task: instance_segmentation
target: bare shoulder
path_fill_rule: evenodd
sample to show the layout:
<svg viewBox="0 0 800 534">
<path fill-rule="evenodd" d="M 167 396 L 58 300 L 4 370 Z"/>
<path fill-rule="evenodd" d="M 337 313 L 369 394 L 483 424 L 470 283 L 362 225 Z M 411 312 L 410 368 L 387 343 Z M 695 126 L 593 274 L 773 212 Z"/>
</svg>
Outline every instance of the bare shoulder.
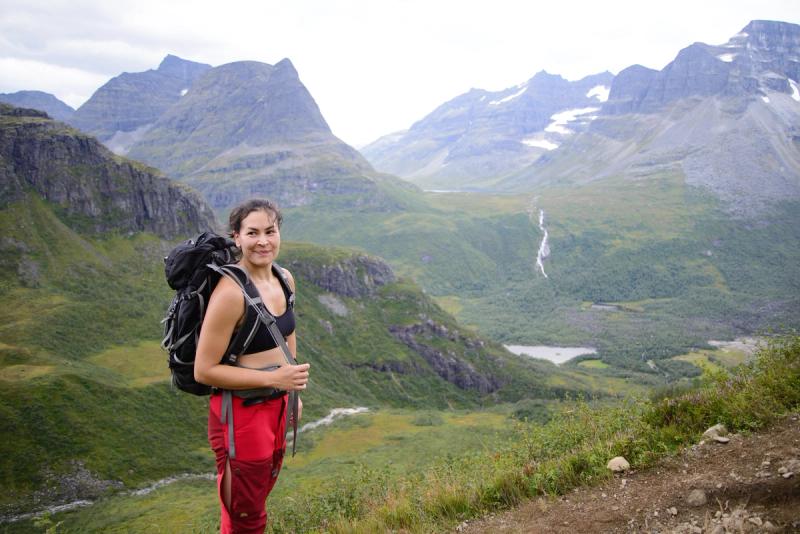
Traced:
<svg viewBox="0 0 800 534">
<path fill-rule="evenodd" d="M 232 311 L 240 312 L 244 303 L 244 298 L 240 287 L 232 280 L 222 276 L 210 297 L 209 306 L 219 307 L 223 307 Z"/>
</svg>

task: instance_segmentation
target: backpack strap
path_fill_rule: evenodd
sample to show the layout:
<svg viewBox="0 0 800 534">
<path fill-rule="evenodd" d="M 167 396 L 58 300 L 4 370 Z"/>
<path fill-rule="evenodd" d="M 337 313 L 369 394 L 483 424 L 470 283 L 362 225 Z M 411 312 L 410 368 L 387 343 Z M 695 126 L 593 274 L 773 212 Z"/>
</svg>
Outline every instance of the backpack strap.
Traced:
<svg viewBox="0 0 800 534">
<path fill-rule="evenodd" d="M 277 276 L 282 286 L 288 295 L 287 300 L 287 304 L 290 308 L 294 309 L 295 299 L 295 295 L 286 275 L 286 271 L 276 263 L 272 262 L 272 269 L 273 273 Z"/>
</svg>

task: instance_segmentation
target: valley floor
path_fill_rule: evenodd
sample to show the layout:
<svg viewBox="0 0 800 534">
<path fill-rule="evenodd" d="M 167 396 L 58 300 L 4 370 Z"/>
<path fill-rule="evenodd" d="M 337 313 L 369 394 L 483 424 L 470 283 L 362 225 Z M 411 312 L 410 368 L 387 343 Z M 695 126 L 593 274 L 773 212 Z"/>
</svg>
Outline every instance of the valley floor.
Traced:
<svg viewBox="0 0 800 534">
<path fill-rule="evenodd" d="M 800 532 L 800 414 L 794 413 L 762 433 L 747 435 L 732 435 L 729 443 L 704 442 L 686 449 L 681 454 L 668 458 L 652 468 L 640 471 L 631 471 L 596 487 L 576 489 L 573 493 L 557 498 L 540 498 L 529 501 L 513 510 L 458 525 L 456 532 L 468 534 L 489 533 L 640 533 L 689 533 Z M 689 505 L 692 490 L 701 490 L 705 496 L 705 504 Z"/>
</svg>

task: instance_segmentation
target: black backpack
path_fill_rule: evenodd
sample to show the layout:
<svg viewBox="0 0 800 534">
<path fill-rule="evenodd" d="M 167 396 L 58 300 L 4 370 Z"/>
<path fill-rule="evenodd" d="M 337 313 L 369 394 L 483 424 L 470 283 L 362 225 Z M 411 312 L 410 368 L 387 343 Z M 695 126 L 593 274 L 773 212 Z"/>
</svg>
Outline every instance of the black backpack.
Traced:
<svg viewBox="0 0 800 534">
<path fill-rule="evenodd" d="M 183 391 L 197 395 L 210 395 L 212 387 L 194 381 L 194 363 L 200 329 L 209 298 L 220 278 L 219 274 L 208 267 L 209 263 L 220 266 L 234 263 L 235 245 L 233 241 L 206 231 L 193 240 L 189 240 L 177 246 L 164 258 L 166 281 L 176 293 L 162 322 L 164 326 L 164 336 L 161 345 L 168 353 L 168 363 L 172 376 L 173 385 Z"/>
</svg>

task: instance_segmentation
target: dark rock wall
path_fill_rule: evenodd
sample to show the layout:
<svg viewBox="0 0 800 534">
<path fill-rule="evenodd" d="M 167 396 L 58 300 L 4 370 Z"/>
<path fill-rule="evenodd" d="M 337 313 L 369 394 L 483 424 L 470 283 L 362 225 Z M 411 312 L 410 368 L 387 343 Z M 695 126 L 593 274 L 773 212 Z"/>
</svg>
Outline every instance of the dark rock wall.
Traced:
<svg viewBox="0 0 800 534">
<path fill-rule="evenodd" d="M 0 191 L 2 204 L 21 198 L 28 191 L 34 191 L 47 200 L 59 205 L 67 215 L 81 217 L 82 223 L 95 231 L 121 230 L 126 231 L 149 231 L 166 238 L 188 235 L 216 226 L 211 209 L 196 193 L 157 174 L 155 170 L 115 156 L 93 138 L 84 135 L 62 124 L 49 120 L 40 113 L 4 106 L 0 111 Z"/>
</svg>

